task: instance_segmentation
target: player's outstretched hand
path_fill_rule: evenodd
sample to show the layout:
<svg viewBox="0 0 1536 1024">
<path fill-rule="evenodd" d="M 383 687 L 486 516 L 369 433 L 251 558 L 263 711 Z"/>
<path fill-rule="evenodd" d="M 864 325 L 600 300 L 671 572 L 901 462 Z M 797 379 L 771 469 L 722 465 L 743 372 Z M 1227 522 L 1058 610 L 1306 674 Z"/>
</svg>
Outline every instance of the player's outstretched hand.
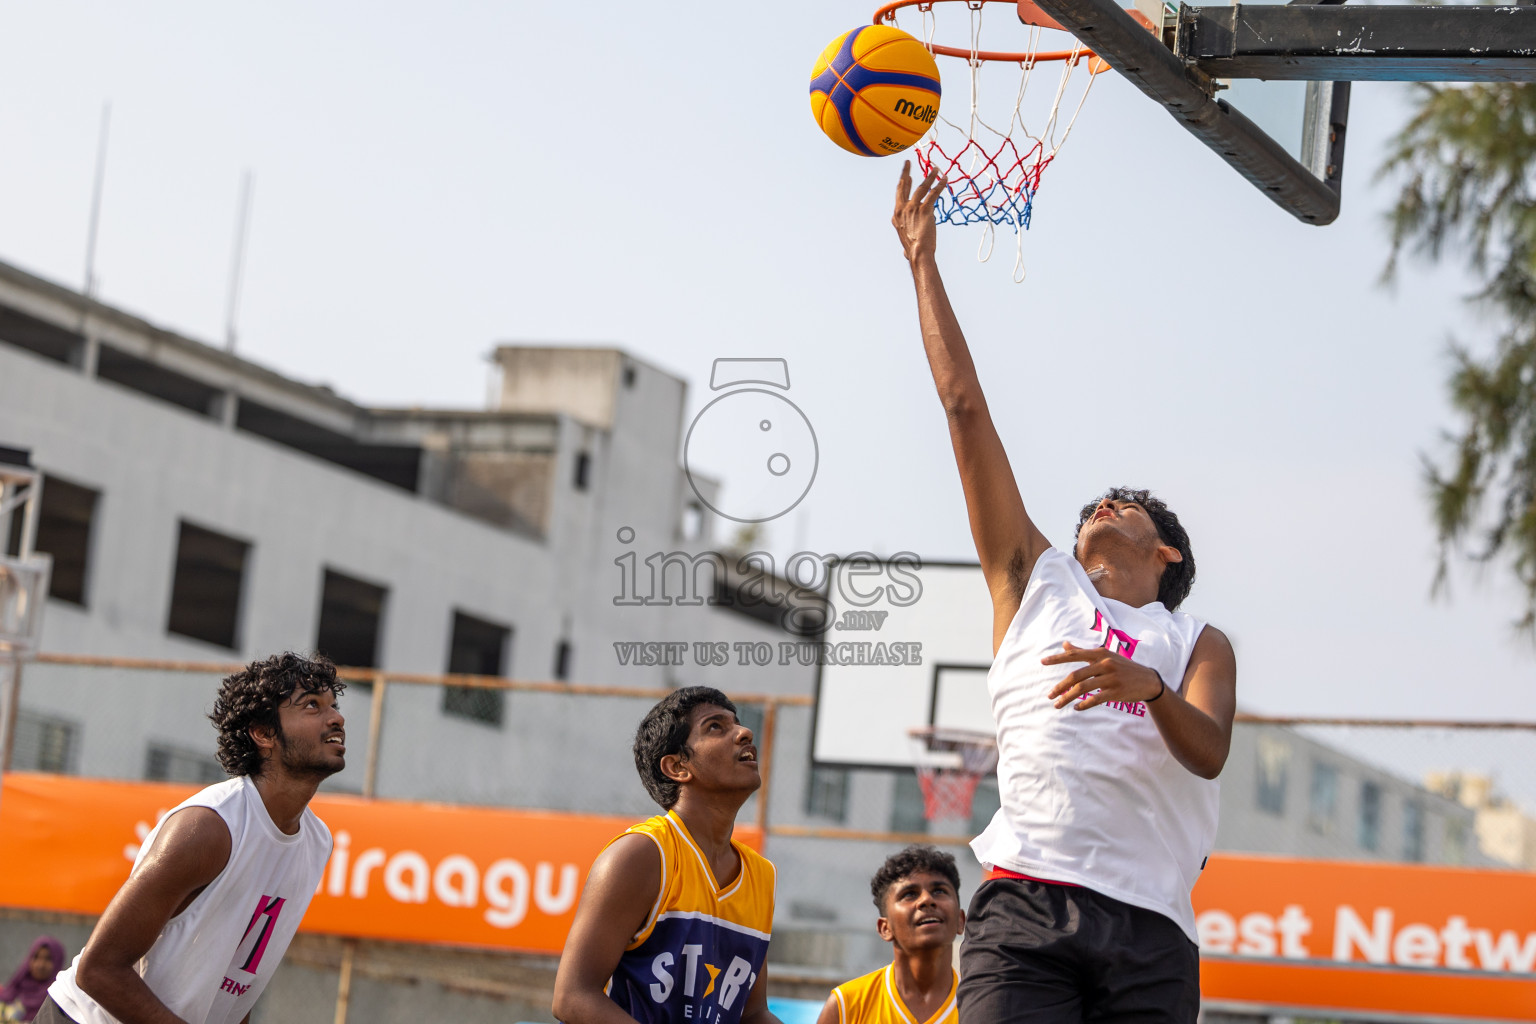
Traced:
<svg viewBox="0 0 1536 1024">
<path fill-rule="evenodd" d="M 1075 662 L 1086 663 L 1056 684 L 1048 695 L 1058 710 L 1075 701 L 1074 709 L 1079 711 L 1112 701 L 1130 703 L 1155 700 L 1164 692 L 1164 682 L 1156 671 L 1102 647 L 1080 648 L 1064 641 L 1062 652 L 1041 658 L 1042 664 L 1053 665 Z"/>
<path fill-rule="evenodd" d="M 906 258 L 911 262 L 921 255 L 931 255 L 935 252 L 936 238 L 934 207 L 946 184 L 946 179 L 939 176 L 936 170 L 930 170 L 919 184 L 914 194 L 912 187 L 911 160 L 906 160 L 903 165 L 897 188 L 895 208 L 892 221 L 901 240 Z"/>
</svg>

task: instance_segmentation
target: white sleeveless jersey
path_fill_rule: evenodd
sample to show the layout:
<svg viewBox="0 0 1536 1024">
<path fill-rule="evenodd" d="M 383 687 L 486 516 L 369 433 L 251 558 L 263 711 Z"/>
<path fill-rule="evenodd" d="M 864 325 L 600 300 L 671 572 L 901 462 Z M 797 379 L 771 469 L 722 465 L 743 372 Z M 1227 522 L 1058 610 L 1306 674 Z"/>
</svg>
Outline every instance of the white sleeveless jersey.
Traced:
<svg viewBox="0 0 1536 1024">
<path fill-rule="evenodd" d="M 1017 612 L 999 648 L 987 680 L 998 730 L 1000 810 L 971 846 L 980 861 L 1041 879 L 1077 884 L 1132 905 L 1159 912 L 1178 923 L 1192 941 L 1197 941 L 1190 893 L 1215 839 L 1220 785 L 1189 772 L 1172 757 L 1145 703 L 1109 703 L 1078 712 L 1069 705 L 1057 711 L 1047 695 L 1055 684 L 1083 664 L 1041 665 L 1041 657 L 1061 651 L 1063 640 L 1080 647 L 1106 647 L 1158 672 L 1169 689 L 1181 690 L 1187 664 L 1204 623 L 1184 613 L 1170 613 L 1158 601 L 1138 608 L 1100 596 L 1075 558 L 1053 547 L 1039 556 Z"/>
<path fill-rule="evenodd" d="M 331 850 L 331 833 L 307 807 L 296 835 L 286 835 L 277 828 L 250 778 L 238 777 L 202 790 L 172 810 L 142 844 L 133 869 L 137 870 L 167 819 L 186 807 L 209 807 L 217 812 L 229 828 L 232 848 L 225 868 L 180 914 L 170 920 L 151 949 L 135 966 L 151 991 L 175 1014 L 191 1024 L 237 1024 L 249 1013 L 278 966 L 318 886 Z M 78 958 L 59 975 L 48 992 L 55 1002 L 80 1024 L 116 1024 L 116 1020 L 75 984 Z"/>
</svg>

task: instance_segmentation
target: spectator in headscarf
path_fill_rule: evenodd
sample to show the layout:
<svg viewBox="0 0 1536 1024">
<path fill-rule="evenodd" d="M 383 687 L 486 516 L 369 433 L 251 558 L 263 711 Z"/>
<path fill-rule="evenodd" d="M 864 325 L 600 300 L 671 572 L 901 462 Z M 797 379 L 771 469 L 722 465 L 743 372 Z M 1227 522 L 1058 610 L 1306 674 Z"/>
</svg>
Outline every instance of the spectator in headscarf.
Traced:
<svg viewBox="0 0 1536 1024">
<path fill-rule="evenodd" d="M 44 935 L 33 942 L 26 956 L 6 986 L 0 989 L 0 1022 L 20 1021 L 29 1022 L 35 1018 L 55 977 L 66 962 L 64 947 L 57 939 Z"/>
</svg>

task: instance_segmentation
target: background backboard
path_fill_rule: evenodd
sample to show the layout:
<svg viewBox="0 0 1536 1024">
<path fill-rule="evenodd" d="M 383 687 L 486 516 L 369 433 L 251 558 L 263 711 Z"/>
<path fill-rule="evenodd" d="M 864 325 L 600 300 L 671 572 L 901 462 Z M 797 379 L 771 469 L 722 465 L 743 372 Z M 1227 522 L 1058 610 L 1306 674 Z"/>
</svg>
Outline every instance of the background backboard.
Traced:
<svg viewBox="0 0 1536 1024">
<path fill-rule="evenodd" d="M 914 664 L 822 664 L 819 669 L 813 730 L 813 760 L 820 765 L 911 768 L 914 754 L 907 730 L 933 724 L 994 732 L 985 678 L 992 661 L 992 606 L 981 568 L 976 564 L 902 562 L 902 555 L 885 562 L 853 556 L 831 565 L 829 594 L 834 624 L 824 637 L 841 660 L 858 656 L 855 644 L 921 644 L 920 661 Z"/>
</svg>

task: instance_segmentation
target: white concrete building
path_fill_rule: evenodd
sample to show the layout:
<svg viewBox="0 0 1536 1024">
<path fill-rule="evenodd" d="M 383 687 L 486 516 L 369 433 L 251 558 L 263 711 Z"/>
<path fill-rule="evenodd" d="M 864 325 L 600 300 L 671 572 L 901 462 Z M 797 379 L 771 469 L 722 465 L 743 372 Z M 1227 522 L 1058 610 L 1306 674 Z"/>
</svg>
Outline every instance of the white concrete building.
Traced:
<svg viewBox="0 0 1536 1024">
<path fill-rule="evenodd" d="M 360 406 L 0 263 L 0 446 L 25 450 L 46 475 L 39 543 L 57 562 L 41 648 L 47 652 L 238 663 L 284 649 L 318 650 L 345 664 L 424 674 L 452 672 L 630 687 L 712 684 L 728 692 L 811 697 L 813 667 L 622 663 L 615 642 L 778 642 L 794 638 L 773 609 L 742 600 L 734 570 L 716 580 L 687 560 L 725 542 L 732 525 L 711 513 L 678 465 L 687 399 L 685 381 L 614 348 L 499 347 L 495 361 L 502 378 L 493 409 L 383 409 Z M 654 811 L 635 777 L 628 743 L 648 701 L 391 685 L 380 743 L 378 796 L 648 815 Z M 810 708 L 797 706 L 779 715 L 771 783 L 769 854 L 781 868 L 773 959 L 836 980 L 873 968 L 889 954 L 875 935 L 866 881 L 901 835 L 927 832 L 913 774 L 810 767 Z M 1285 728 L 1240 727 L 1223 781 L 1221 848 L 1312 856 L 1477 862 L 1470 810 Z M 26 670 L 14 766 L 97 776 L 199 780 L 218 776 L 205 712 L 216 678 L 33 665 Z M 665 573 L 674 596 L 686 576 L 723 603 L 625 602 L 621 561 Z M 978 830 L 996 806 L 996 783 L 983 783 L 971 827 Z M 365 704 L 354 692 L 345 701 L 354 738 L 366 728 Z M 955 848 L 968 896 L 981 874 L 967 850 Z M 831 838 L 789 834 L 819 828 L 865 835 Z M 360 770 L 335 779 L 336 788 L 358 790 Z"/>
</svg>

